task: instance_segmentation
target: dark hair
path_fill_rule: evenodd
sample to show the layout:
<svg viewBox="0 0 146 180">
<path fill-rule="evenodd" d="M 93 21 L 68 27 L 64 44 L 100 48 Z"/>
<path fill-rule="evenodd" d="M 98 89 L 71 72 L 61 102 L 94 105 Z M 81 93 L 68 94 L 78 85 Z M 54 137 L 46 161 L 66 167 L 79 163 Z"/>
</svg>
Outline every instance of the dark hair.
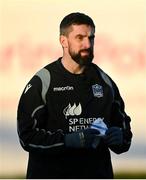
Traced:
<svg viewBox="0 0 146 180">
<path fill-rule="evenodd" d="M 95 31 L 95 26 L 93 21 L 89 16 L 82 13 L 76 12 L 77 13 L 72 13 L 64 17 L 60 24 L 60 35 L 67 35 L 68 31 L 68 28 L 72 25 L 79 25 L 83 24 L 91 26 Z"/>
</svg>

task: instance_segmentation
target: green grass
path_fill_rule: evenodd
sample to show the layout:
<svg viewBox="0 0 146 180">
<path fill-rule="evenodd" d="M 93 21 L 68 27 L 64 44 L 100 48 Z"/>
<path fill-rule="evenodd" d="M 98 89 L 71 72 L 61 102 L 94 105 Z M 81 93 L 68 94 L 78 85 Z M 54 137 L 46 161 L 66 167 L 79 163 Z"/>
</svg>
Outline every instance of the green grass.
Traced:
<svg viewBox="0 0 146 180">
<path fill-rule="evenodd" d="M 146 179 L 146 172 L 123 172 L 119 171 L 121 172 L 115 172 L 114 177 L 114 179 Z M 0 179 L 25 179 L 25 175 L 23 174 L 15 174 L 11 175 L 0 175 Z"/>
<path fill-rule="evenodd" d="M 13 174 L 11 175 L 0 175 L 0 179 L 25 179 L 26 178 L 25 175 L 21 174 Z"/>
<path fill-rule="evenodd" d="M 115 179 L 146 179 L 146 172 L 116 172 L 114 176 Z"/>
</svg>

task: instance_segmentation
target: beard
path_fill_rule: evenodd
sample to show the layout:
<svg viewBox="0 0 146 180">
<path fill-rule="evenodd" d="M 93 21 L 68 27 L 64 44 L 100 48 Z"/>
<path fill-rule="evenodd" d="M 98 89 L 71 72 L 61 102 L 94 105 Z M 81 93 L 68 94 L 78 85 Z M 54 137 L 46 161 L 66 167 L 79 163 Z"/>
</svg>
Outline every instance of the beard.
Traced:
<svg viewBox="0 0 146 180">
<path fill-rule="evenodd" d="M 93 51 L 90 47 L 89 49 L 85 49 L 81 50 L 77 53 L 74 52 L 69 49 L 69 53 L 71 57 L 75 62 L 81 66 L 86 66 L 90 64 L 91 64 L 92 61 L 94 57 L 93 52 Z M 82 52 L 86 52 L 89 53 L 85 55 L 81 55 Z"/>
</svg>

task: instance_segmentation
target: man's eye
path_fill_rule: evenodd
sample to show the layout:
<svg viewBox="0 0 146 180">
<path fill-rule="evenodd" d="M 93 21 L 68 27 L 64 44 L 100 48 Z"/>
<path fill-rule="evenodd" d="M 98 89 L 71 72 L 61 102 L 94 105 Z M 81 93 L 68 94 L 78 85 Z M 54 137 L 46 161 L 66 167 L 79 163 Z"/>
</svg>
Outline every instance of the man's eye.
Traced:
<svg viewBox="0 0 146 180">
<path fill-rule="evenodd" d="M 78 36 L 77 39 L 82 40 L 83 38 L 83 36 Z"/>
</svg>

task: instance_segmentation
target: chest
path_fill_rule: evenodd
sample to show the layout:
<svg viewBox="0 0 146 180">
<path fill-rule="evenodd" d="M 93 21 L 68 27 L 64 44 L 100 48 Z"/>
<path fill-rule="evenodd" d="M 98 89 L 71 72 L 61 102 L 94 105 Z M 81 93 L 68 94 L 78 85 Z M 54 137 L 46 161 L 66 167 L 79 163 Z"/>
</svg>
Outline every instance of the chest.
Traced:
<svg viewBox="0 0 146 180">
<path fill-rule="evenodd" d="M 52 121 L 50 125 L 57 124 L 62 128 L 63 128 L 67 131 L 75 131 L 88 127 L 96 118 L 107 119 L 110 114 L 110 110 L 112 101 L 112 94 L 110 88 L 104 83 L 98 79 L 98 78 L 93 81 L 82 78 L 76 78 L 72 79 L 60 77 L 59 76 L 56 78 L 52 79 L 50 85 L 49 90 L 46 96 L 47 100 L 47 105 L 49 117 L 49 122 Z"/>
</svg>

